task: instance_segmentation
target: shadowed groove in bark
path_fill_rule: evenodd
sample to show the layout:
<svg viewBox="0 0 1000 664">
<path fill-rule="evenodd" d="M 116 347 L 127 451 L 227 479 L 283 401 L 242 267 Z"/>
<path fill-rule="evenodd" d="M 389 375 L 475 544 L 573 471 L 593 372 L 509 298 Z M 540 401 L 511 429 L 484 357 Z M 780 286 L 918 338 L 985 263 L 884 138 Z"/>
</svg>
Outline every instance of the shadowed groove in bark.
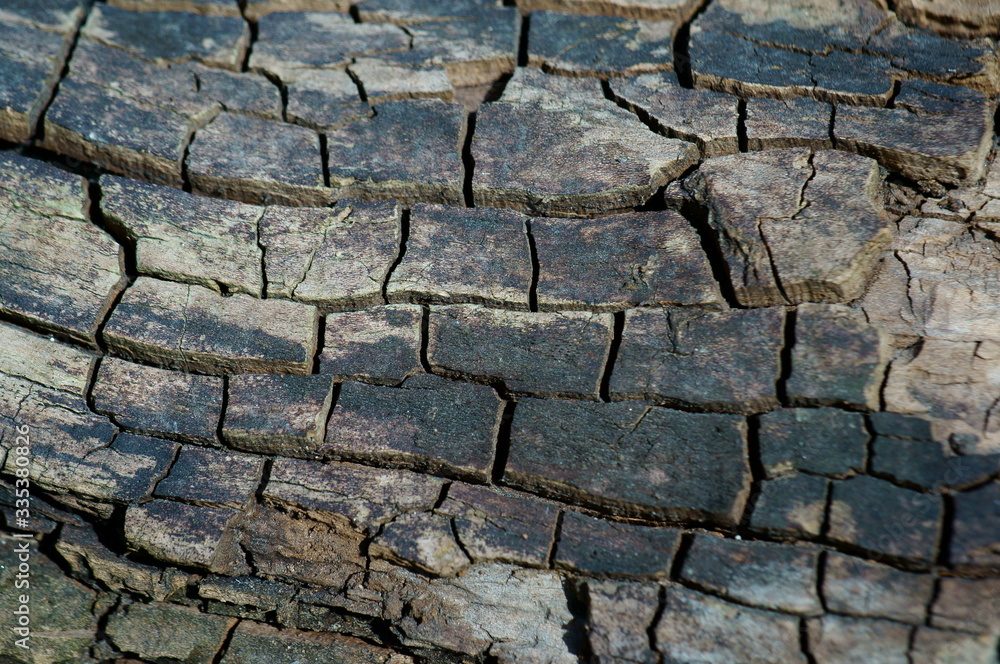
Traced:
<svg viewBox="0 0 1000 664">
<path fill-rule="evenodd" d="M 491 482 L 496 485 L 503 485 L 503 478 L 510 452 L 511 440 L 511 432 L 516 402 L 509 400 L 505 400 L 502 409 L 498 429 L 493 462 L 490 471 Z"/>
<path fill-rule="evenodd" d="M 410 210 L 407 208 L 402 210 L 400 218 L 400 243 L 396 255 L 387 272 L 381 288 L 382 299 L 384 304 L 389 304 L 387 293 L 388 285 L 395 270 L 402 261 L 406 253 L 410 230 Z"/>
<path fill-rule="evenodd" d="M 92 2 L 86 2 L 85 10 L 78 23 L 74 26 L 73 33 L 69 38 L 66 50 L 56 82 L 52 87 L 48 98 L 43 101 L 37 117 L 33 119 L 29 128 L 27 144 L 34 144 L 44 137 L 44 120 L 47 112 L 55 98 L 63 81 L 69 72 L 71 59 L 81 35 L 83 25 L 89 16 L 92 6 Z"/>
<path fill-rule="evenodd" d="M 463 197 L 465 206 L 469 208 L 476 208 L 473 190 L 473 182 L 475 167 L 475 160 L 471 148 L 476 125 L 477 113 L 474 111 L 467 114 L 465 133 L 461 154 L 463 166 Z"/>
<path fill-rule="evenodd" d="M 614 321 L 612 336 L 609 343 L 608 353 L 600 383 L 599 392 L 600 400 L 604 402 L 611 402 L 610 389 L 610 384 L 618 354 L 622 341 L 622 336 L 625 323 L 625 313 L 621 311 L 613 313 Z"/>
</svg>

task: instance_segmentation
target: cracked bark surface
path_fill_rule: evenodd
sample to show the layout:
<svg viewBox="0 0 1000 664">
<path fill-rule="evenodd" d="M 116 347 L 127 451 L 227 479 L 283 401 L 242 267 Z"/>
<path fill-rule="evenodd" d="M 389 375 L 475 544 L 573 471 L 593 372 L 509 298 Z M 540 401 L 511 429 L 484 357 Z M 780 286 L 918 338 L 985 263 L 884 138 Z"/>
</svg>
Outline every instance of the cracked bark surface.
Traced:
<svg viewBox="0 0 1000 664">
<path fill-rule="evenodd" d="M 318 664 L 785 663 L 997 664 L 1000 640 L 1000 170 L 992 123 L 999 83 L 997 11 L 990 3 L 846 0 L 521 0 L 506 6 L 492 0 L 4 0 L 0 13 L 0 501 L 0 660 L 28 664 Z M 17 646 L 10 630 L 19 598 L 17 549 L 31 551 L 31 649 Z"/>
</svg>

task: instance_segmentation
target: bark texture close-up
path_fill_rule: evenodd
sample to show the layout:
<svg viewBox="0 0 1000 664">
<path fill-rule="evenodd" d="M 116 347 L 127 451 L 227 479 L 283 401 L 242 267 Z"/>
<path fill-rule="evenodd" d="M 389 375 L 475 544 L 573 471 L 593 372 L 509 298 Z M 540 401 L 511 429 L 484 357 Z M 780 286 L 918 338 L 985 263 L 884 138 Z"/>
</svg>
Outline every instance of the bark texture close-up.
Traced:
<svg viewBox="0 0 1000 664">
<path fill-rule="evenodd" d="M 996 125 L 1000 80 L 1000 2 L 987 0 L 0 0 L 0 664 L 998 664 L 1000 660 L 1000 169 Z"/>
</svg>

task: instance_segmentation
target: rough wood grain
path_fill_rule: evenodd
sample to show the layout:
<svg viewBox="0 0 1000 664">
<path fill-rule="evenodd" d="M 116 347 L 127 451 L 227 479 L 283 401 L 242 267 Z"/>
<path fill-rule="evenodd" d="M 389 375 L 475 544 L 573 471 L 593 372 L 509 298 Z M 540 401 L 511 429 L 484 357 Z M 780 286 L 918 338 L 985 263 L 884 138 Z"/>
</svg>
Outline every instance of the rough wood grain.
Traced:
<svg viewBox="0 0 1000 664">
<path fill-rule="evenodd" d="M 269 72 L 280 79 L 295 78 L 296 70 L 317 69 L 342 69 L 351 63 L 353 57 L 409 49 L 409 38 L 403 30 L 392 25 L 356 24 L 347 13 L 321 11 L 280 11 L 263 15 L 248 6 L 248 15 L 256 13 L 259 19 L 258 34 L 249 62 L 250 68 Z"/>
<path fill-rule="evenodd" d="M 746 120 L 747 147 L 751 150 L 765 150 L 796 147 L 802 146 L 820 150 L 832 147 L 831 127 L 833 108 L 828 104 L 806 98 L 781 99 L 751 98 L 746 100 Z"/>
<path fill-rule="evenodd" d="M 675 212 L 666 210 L 658 212 L 621 214 L 585 220 L 535 218 L 531 220 L 531 234 L 536 246 L 539 268 L 537 288 L 538 307 L 542 309 L 579 308 L 610 310 L 634 306 L 701 305 L 712 308 L 723 307 L 723 300 L 696 231 L 688 221 Z"/>
<path fill-rule="evenodd" d="M 96 357 L 90 353 L 35 334 L 10 324 L 0 323 L 0 346 L 6 350 L 0 356 L 0 373 L 10 376 L 23 379 L 82 397 L 86 395 Z"/>
<path fill-rule="evenodd" d="M 40 119 L 42 111 L 59 80 L 59 73 L 68 48 L 68 42 L 65 36 L 47 31 L 41 28 L 12 21 L 7 13 L 3 12 L 0 16 L 0 55 L 5 74 L 0 85 L 0 137 L 10 142 L 23 142 L 29 139 Z"/>
<path fill-rule="evenodd" d="M 110 6 L 94 7 L 80 33 L 84 36 L 130 52 L 151 61 L 162 63 L 196 60 L 209 65 L 238 70 L 250 41 L 250 29 L 240 17 L 196 13 L 184 11 L 134 11 Z"/>
<path fill-rule="evenodd" d="M 446 499 L 436 508 L 437 512 L 451 517 L 457 540 L 475 562 L 507 562 L 532 567 L 546 567 L 555 532 L 558 509 L 554 504 L 495 488 L 453 483 L 449 487 Z"/>
<path fill-rule="evenodd" d="M 397 384 L 407 378 L 423 371 L 420 357 L 422 308 L 414 305 L 385 305 L 360 311 L 328 314 L 326 318 L 324 347 L 318 359 L 321 373 L 339 378 L 354 378 L 382 384 Z"/>
<path fill-rule="evenodd" d="M 216 290 L 243 292 L 259 297 L 263 290 L 263 277 L 261 273 L 262 251 L 257 242 L 259 220 L 266 211 L 257 206 L 193 195 L 168 187 L 158 186 L 123 178 L 104 175 L 101 179 L 101 209 L 106 221 L 132 241 L 136 254 L 136 268 L 140 274 L 201 285 Z"/>
<path fill-rule="evenodd" d="M 260 221 L 258 240 L 264 251 L 268 293 L 273 296 L 288 297 L 317 305 L 327 310 L 368 305 L 382 300 L 381 290 L 399 249 L 401 237 L 401 210 L 396 202 L 369 202 L 341 199 L 336 208 L 291 208 L 276 206 L 268 207 Z"/>
<path fill-rule="evenodd" d="M 429 201 L 455 205 L 461 203 L 464 172 L 461 154 L 466 132 L 465 111 L 460 105 L 436 100 L 414 100 L 383 103 L 376 108 L 374 117 L 362 119 L 327 133 L 330 184 L 344 196 L 367 198 L 396 198 L 403 201 Z"/>
<path fill-rule="evenodd" d="M 785 388 L 789 399 L 796 404 L 824 405 L 843 404 L 875 410 L 879 405 L 879 395 L 889 357 L 887 340 L 878 328 L 872 326 L 857 312 L 840 305 L 802 304 L 797 310 L 795 322 L 795 338 L 791 356 L 791 369 Z"/>
<path fill-rule="evenodd" d="M 324 205 L 333 201 L 334 195 L 325 187 L 318 135 L 310 129 L 231 113 L 221 113 L 206 127 L 197 132 L 189 148 L 187 167 L 191 184 L 197 193 L 217 195 L 253 202 L 295 205 Z"/>
<path fill-rule="evenodd" d="M 168 474 L 156 485 L 155 496 L 159 498 L 168 498 L 211 507 L 241 508 L 252 498 L 260 483 L 265 458 L 228 451 L 205 449 L 193 446 L 182 446 Z"/>
<path fill-rule="evenodd" d="M 140 277 L 126 292 L 111 316 L 104 331 L 105 339 L 110 346 L 126 357 L 142 357 L 177 367 L 207 371 L 305 373 L 311 370 L 317 342 L 318 313 L 314 307 L 280 300 L 260 300 L 241 294 L 223 297 L 205 288 Z"/>
<path fill-rule="evenodd" d="M 587 16 L 535 10 L 532 14 L 528 48 L 528 59 L 530 64 L 561 75 L 601 77 L 631 75 L 673 69 L 672 41 L 679 25 L 672 21 L 648 21 L 609 16 Z"/>
<path fill-rule="evenodd" d="M 437 205 L 416 204 L 412 207 L 405 255 L 392 274 L 386 292 L 390 301 L 441 302 L 469 302 L 524 310 L 528 309 L 532 270 L 525 216 L 512 211 L 484 208 L 464 210 Z"/>
<path fill-rule="evenodd" d="M 588 216 L 599 211 L 615 211 L 641 204 L 661 186 L 678 176 L 695 161 L 697 149 L 692 145 L 652 133 L 632 115 L 608 102 L 601 104 L 580 104 L 560 109 L 504 102 L 485 103 L 479 111 L 471 149 L 476 165 L 472 183 L 475 202 L 479 206 L 509 207 L 537 214 L 556 214 L 560 216 Z"/>
<path fill-rule="evenodd" d="M 903 81 L 894 108 L 845 108 L 837 114 L 833 131 L 837 147 L 875 158 L 891 169 L 915 180 L 937 180 L 951 184 L 975 181 L 983 176 L 986 157 L 992 143 L 995 105 L 985 94 L 953 86 L 919 81 Z"/>
<path fill-rule="evenodd" d="M 378 58 L 357 58 L 349 68 L 351 73 L 358 81 L 369 104 L 376 105 L 384 102 L 431 97 L 439 98 L 445 101 L 452 101 L 455 92 L 444 67 L 424 65 L 420 59 L 414 57 L 409 53 L 394 55 L 387 54 Z"/>
<path fill-rule="evenodd" d="M 216 432 L 222 411 L 223 393 L 223 379 L 214 377 L 195 375 L 140 365 L 110 357 L 102 360 L 92 392 L 92 397 L 96 411 L 109 415 L 119 424 L 146 433 L 216 444 Z"/>
<path fill-rule="evenodd" d="M 479 481 L 487 479 L 493 461 L 496 438 L 503 404 L 490 387 L 458 384 L 435 377 L 422 375 L 409 378 L 399 388 L 372 386 L 356 383 L 343 384 L 335 407 L 327 424 L 325 441 L 320 450 L 323 455 L 368 463 L 389 464 L 437 474 L 456 475 Z"/>
<path fill-rule="evenodd" d="M 226 443 L 239 449 L 264 454 L 280 454 L 284 456 L 311 456 L 322 440 L 332 399 L 333 383 L 329 377 L 318 375 L 265 375 L 244 374 L 229 377 L 226 408 L 221 434 Z"/>
<path fill-rule="evenodd" d="M 710 313 L 679 309 L 636 309 L 626 312 L 622 341 L 610 383 L 611 394 L 617 398 L 644 398 L 670 404 L 681 404 L 732 412 L 751 412 L 758 409 L 767 409 L 777 405 L 776 381 L 779 374 L 779 354 L 782 344 L 780 336 L 784 318 L 782 310 L 772 309 Z"/>
<path fill-rule="evenodd" d="M 560 527 L 560 535 L 554 558 L 555 568 L 575 570 L 591 574 L 664 578 L 668 575 L 680 540 L 680 532 L 674 529 L 652 528 L 613 522 L 583 515 L 577 512 L 566 511 Z"/>
<path fill-rule="evenodd" d="M 760 415 L 758 435 L 760 450 L 760 459 L 765 475 L 770 478 L 788 473 L 801 471 L 833 477 L 841 477 L 864 471 L 868 438 L 863 415 L 830 408 L 795 408 L 775 411 Z"/>
<path fill-rule="evenodd" d="M 872 160 L 832 151 L 812 152 L 804 147 L 736 155 L 709 160 L 698 169 L 698 182 L 709 205 L 709 222 L 717 234 L 738 302 L 753 307 L 814 301 L 843 302 L 860 296 L 891 237 L 891 227 L 883 209 L 878 163 Z"/>
<path fill-rule="evenodd" d="M 519 393 L 582 396 L 596 398 L 610 342 L 613 322 L 610 315 L 585 312 L 568 312 L 537 314 L 513 312 L 470 305 L 432 307 L 429 322 L 428 360 L 433 371 L 476 377 L 484 381 L 502 381 L 506 388 Z"/>
<path fill-rule="evenodd" d="M 680 87 L 675 73 L 662 74 L 646 74 L 626 79 L 611 81 L 611 89 L 615 99 L 618 103 L 655 123 L 661 133 L 696 144 L 704 157 L 708 158 L 739 152 L 737 98 L 731 95 L 707 90 L 693 90 Z"/>
<path fill-rule="evenodd" d="M 57 331 L 92 345 L 99 325 L 123 284 L 124 269 L 120 247 L 107 233 L 86 221 L 82 210 L 88 203 L 83 179 L 25 158 L 10 156 L 0 162 L 3 183 L 0 187 L 0 245 L 3 257 L 0 261 L 0 275 L 5 286 L 0 293 L 0 311 L 48 330 Z M 23 185 L 35 173 L 44 174 L 42 181 Z"/>
<path fill-rule="evenodd" d="M 542 10 L 595 15 L 607 15 L 649 20 L 669 20 L 679 23 L 686 22 L 697 9 L 697 3 L 687 0 L 519 0 L 516 5 L 525 13 Z"/>
<path fill-rule="evenodd" d="M 743 604 L 789 613 L 810 616 L 820 615 L 824 611 L 817 589 L 819 549 L 812 547 L 789 547 L 777 543 L 733 540 L 710 535 L 697 535 L 688 551 L 681 573 L 681 578 L 712 593 Z"/>
<path fill-rule="evenodd" d="M 799 646 L 799 621 L 787 615 L 733 604 L 680 587 L 671 586 L 666 589 L 665 609 L 655 627 L 655 633 L 659 649 L 669 661 L 739 661 L 748 664 L 767 664 L 777 661 L 798 664 L 805 664 L 807 660 Z"/>
<path fill-rule="evenodd" d="M 940 497 L 929 494 L 922 494 L 893 485 L 887 481 L 865 476 L 858 476 L 832 484 L 828 536 L 833 540 L 851 545 L 872 553 L 878 558 L 885 556 L 908 559 L 924 565 L 934 562 L 940 541 L 943 513 L 943 505 Z M 905 520 L 907 528 L 898 527 Z"/>
<path fill-rule="evenodd" d="M 625 516 L 650 516 L 660 518 L 683 518 L 729 523 L 739 518 L 749 485 L 749 471 L 745 454 L 745 421 L 737 416 L 687 413 L 628 403 L 595 403 L 522 399 L 514 411 L 509 460 L 503 476 L 503 483 L 555 496 L 577 504 L 595 505 Z M 597 466 L 606 470 L 599 478 L 592 472 Z"/>
<path fill-rule="evenodd" d="M 210 16 L 240 16 L 240 8 L 237 0 L 108 0 L 108 6 L 133 11 L 150 11 L 154 12 L 173 11 L 181 11 Z"/>
</svg>

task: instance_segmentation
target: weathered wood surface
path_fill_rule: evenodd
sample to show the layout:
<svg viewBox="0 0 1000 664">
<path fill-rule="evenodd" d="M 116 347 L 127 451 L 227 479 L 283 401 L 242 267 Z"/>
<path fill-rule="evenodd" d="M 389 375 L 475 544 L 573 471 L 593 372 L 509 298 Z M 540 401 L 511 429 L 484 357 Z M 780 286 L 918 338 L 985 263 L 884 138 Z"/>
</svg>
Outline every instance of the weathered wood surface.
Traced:
<svg viewBox="0 0 1000 664">
<path fill-rule="evenodd" d="M 792 2 L 631 0 L 364 0 L 352 7 L 340 0 L 6 0 L 0 17 L 0 291 L 0 603 L 17 607 L 18 543 L 31 545 L 32 650 L 0 642 L 0 658 L 25 664 L 345 662 L 352 664 L 658 662 L 993 664 L 1000 635 L 997 479 L 1000 472 L 999 175 L 992 124 L 1000 77 L 992 12 L 965 2 L 806 0 Z"/>
<path fill-rule="evenodd" d="M 730 279 L 740 304 L 753 307 L 806 302 L 845 302 L 860 296 L 892 236 L 891 226 L 883 209 L 878 165 L 875 161 L 834 151 L 813 152 L 803 147 L 742 154 L 709 160 L 698 172 L 698 184 L 709 208 L 709 219 L 728 264 Z"/>
<path fill-rule="evenodd" d="M 310 372 L 317 343 L 318 314 L 314 307 L 280 300 L 257 300 L 241 293 L 225 298 L 206 288 L 140 277 L 127 291 L 109 319 L 104 334 L 109 345 L 124 355 L 145 358 L 177 367 L 207 371 L 306 373 Z"/>
</svg>

